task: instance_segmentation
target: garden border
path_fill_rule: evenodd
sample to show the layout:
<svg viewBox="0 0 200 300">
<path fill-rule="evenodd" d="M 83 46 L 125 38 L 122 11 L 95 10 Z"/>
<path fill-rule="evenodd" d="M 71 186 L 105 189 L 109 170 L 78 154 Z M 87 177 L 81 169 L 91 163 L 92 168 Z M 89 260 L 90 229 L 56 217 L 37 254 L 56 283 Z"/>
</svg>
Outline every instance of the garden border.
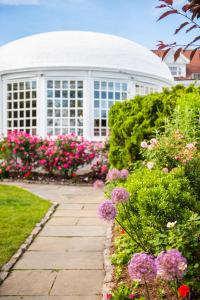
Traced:
<svg viewBox="0 0 200 300">
<path fill-rule="evenodd" d="M 104 250 L 104 265 L 105 275 L 103 283 L 102 294 L 102 300 L 104 300 L 108 299 L 107 296 L 107 294 L 111 293 L 111 291 L 113 287 L 113 279 L 114 267 L 112 264 L 110 259 L 112 242 L 113 234 L 114 223 L 112 223 L 112 224 L 108 226 L 106 232 L 106 236 Z"/>
<path fill-rule="evenodd" d="M 52 204 L 45 215 L 39 223 L 37 223 L 31 233 L 22 244 L 17 251 L 11 258 L 8 262 L 3 265 L 0 272 L 0 286 L 6 278 L 7 278 L 11 271 L 13 267 L 22 256 L 25 252 L 30 246 L 40 232 L 43 228 L 44 226 L 49 220 L 56 209 L 59 205 L 60 204 L 56 202 L 52 202 Z"/>
</svg>

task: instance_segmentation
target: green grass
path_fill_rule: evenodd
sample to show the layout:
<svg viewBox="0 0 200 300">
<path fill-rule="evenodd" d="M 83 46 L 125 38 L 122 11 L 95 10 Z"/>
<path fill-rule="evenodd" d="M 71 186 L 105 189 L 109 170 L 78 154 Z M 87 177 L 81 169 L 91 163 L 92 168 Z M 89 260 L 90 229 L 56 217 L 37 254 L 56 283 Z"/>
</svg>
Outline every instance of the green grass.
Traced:
<svg viewBox="0 0 200 300">
<path fill-rule="evenodd" d="M 20 188 L 12 186 L 0 185 L 0 268 L 6 263 L 17 250 L 23 242 L 28 236 L 31 232 L 35 225 L 40 221 L 47 211 L 51 205 L 49 201 L 44 200 L 37 196 L 36 196 L 29 192 Z"/>
</svg>

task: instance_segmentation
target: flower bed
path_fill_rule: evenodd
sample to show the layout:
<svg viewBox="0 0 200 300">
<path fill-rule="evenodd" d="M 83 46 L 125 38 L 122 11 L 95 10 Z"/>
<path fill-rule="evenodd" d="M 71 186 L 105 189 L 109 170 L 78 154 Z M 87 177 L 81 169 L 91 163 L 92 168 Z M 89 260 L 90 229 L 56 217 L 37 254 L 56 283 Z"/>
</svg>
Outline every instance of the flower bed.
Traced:
<svg viewBox="0 0 200 300">
<path fill-rule="evenodd" d="M 106 152 L 103 145 L 97 147 L 95 143 L 86 141 L 82 138 L 79 138 L 73 134 L 69 135 L 61 135 L 55 138 L 41 138 L 37 136 L 32 136 L 24 132 L 19 132 L 15 131 L 9 133 L 7 137 L 2 138 L 0 142 L 0 157 L 1 161 L 0 166 L 0 178 L 10 177 L 31 179 L 33 177 L 38 177 L 36 173 L 42 174 L 41 177 L 48 177 L 69 178 L 76 177 L 76 171 L 81 168 L 92 163 L 96 158 L 96 163 L 102 160 L 102 152 L 104 152 L 104 156 L 106 156 Z M 107 161 L 102 161 L 100 170 L 93 170 L 94 176 L 105 176 L 107 169 Z"/>
<path fill-rule="evenodd" d="M 186 299 L 195 300 L 200 299 L 200 190 L 199 180 L 200 174 L 200 151 L 199 118 L 200 98 L 195 98 L 193 103 L 189 102 L 181 104 L 175 111 L 173 118 L 166 126 L 165 132 L 147 141 L 141 142 L 141 153 L 143 160 L 132 164 L 130 174 L 126 171 L 126 176 L 122 176 L 125 172 L 113 169 L 108 172 L 106 184 L 104 188 L 106 199 L 98 208 L 100 218 L 108 222 L 113 220 L 115 224 L 113 247 L 112 263 L 115 267 L 114 278 L 114 288 L 104 297 L 112 300 L 140 299 L 151 300 L 164 299 L 171 300 Z"/>
</svg>

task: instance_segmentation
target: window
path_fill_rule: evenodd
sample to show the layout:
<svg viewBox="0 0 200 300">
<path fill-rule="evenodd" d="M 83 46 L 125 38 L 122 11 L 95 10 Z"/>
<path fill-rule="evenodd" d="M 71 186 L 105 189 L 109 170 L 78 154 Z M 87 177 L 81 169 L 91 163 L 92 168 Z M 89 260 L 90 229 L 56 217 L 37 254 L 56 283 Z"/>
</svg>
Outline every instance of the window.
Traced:
<svg viewBox="0 0 200 300">
<path fill-rule="evenodd" d="M 21 131 L 25 131 L 31 134 L 36 134 L 37 120 L 37 80 L 28 80 L 26 81 L 20 81 L 9 83 L 7 85 L 7 127 L 8 131 L 16 130 Z"/>
<path fill-rule="evenodd" d="M 192 75 L 192 79 L 196 80 L 200 80 L 200 73 L 193 73 Z"/>
<path fill-rule="evenodd" d="M 83 136 L 83 85 L 83 81 L 67 80 L 48 80 L 47 83 L 47 135 L 54 135 L 75 133 L 79 136 Z"/>
<path fill-rule="evenodd" d="M 114 103 L 123 101 L 124 100 L 128 98 L 128 83 L 122 82 L 100 81 L 94 81 L 94 132 L 94 136 L 107 136 L 108 134 L 108 112 L 110 108 Z"/>
<path fill-rule="evenodd" d="M 158 90 L 155 86 L 147 85 L 141 83 L 137 83 L 135 87 L 135 94 L 138 95 L 146 95 L 152 93 L 158 92 Z"/>
<path fill-rule="evenodd" d="M 177 76 L 181 76 L 182 74 L 182 72 L 181 67 L 175 66 L 169 66 L 169 68 L 171 72 L 172 76 L 176 77 Z"/>
</svg>

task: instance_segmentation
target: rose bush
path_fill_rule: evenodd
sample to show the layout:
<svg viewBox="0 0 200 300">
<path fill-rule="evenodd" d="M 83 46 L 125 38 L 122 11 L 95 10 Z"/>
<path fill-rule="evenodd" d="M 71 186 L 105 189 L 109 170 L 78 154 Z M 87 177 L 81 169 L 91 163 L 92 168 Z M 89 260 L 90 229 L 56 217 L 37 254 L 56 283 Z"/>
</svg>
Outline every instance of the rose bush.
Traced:
<svg viewBox="0 0 200 300">
<path fill-rule="evenodd" d="M 51 139 L 50 137 L 43 139 L 37 136 L 32 136 L 24 132 L 19 132 L 15 131 L 9 133 L 7 137 L 1 139 L 0 144 L 1 161 L 0 166 L 0 176 L 7 176 L 12 173 L 25 177 L 30 177 L 32 172 L 36 171 L 40 172 L 44 172 L 50 175 L 53 174 L 63 175 L 67 177 L 73 176 L 77 169 L 92 162 L 96 155 L 94 144 L 76 136 L 74 134 L 68 135 L 61 135 Z"/>
</svg>

